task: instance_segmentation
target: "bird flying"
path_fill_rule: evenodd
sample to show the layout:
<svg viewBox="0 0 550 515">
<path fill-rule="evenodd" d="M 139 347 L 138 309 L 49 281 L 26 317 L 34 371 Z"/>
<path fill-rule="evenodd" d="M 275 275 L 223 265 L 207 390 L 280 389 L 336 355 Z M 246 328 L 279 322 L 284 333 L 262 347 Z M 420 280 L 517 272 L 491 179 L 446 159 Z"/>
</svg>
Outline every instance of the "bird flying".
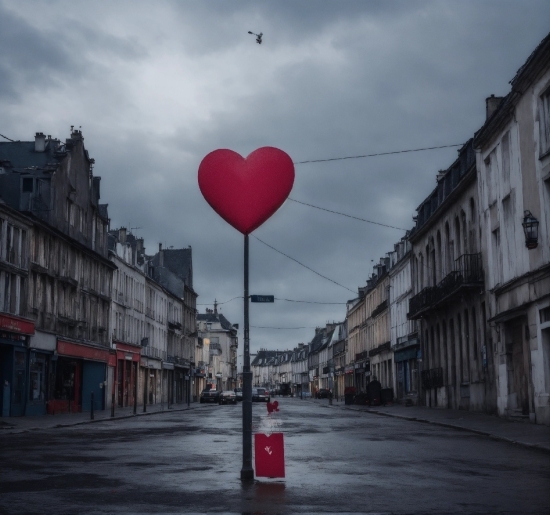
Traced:
<svg viewBox="0 0 550 515">
<path fill-rule="evenodd" d="M 263 33 L 256 34 L 251 31 L 248 31 L 248 34 L 251 34 L 256 36 L 256 41 L 259 45 L 260 44 L 262 43 L 262 39 Z"/>
</svg>

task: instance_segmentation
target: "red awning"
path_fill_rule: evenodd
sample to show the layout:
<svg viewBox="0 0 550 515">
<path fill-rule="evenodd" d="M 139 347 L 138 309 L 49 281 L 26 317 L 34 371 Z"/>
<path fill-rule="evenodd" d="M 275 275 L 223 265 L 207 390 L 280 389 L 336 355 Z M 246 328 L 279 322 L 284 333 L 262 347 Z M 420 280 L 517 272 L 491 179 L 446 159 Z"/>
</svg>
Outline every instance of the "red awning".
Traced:
<svg viewBox="0 0 550 515">
<path fill-rule="evenodd" d="M 109 350 L 105 348 L 105 349 L 98 348 L 61 340 L 57 340 L 57 351 L 59 355 L 86 359 L 108 363 L 109 361 Z"/>
</svg>

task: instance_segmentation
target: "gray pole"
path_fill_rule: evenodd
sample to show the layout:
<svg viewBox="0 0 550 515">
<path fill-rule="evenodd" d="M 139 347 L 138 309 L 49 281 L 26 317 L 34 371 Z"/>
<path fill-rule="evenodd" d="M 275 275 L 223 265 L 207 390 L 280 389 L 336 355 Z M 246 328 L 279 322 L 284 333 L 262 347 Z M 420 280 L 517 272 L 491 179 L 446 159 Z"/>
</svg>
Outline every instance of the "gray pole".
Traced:
<svg viewBox="0 0 550 515">
<path fill-rule="evenodd" d="M 249 326 L 249 241 L 247 233 L 244 242 L 244 345 L 243 380 L 243 396 L 242 407 L 243 429 L 243 465 L 241 471 L 241 480 L 249 482 L 254 480 L 254 471 L 252 467 L 252 374 L 250 370 Z"/>
</svg>

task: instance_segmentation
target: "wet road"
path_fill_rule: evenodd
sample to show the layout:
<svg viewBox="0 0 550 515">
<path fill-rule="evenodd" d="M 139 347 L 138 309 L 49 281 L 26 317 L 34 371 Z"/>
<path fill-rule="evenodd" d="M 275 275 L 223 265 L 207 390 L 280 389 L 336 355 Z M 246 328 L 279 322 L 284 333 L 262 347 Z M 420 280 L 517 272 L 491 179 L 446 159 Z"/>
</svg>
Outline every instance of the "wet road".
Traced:
<svg viewBox="0 0 550 515">
<path fill-rule="evenodd" d="M 466 432 L 354 411 L 298 399 L 278 399 L 281 411 L 276 414 L 285 436 L 286 476 L 284 480 L 259 479 L 252 485 L 243 488 L 239 479 L 242 461 L 241 406 L 197 405 L 196 409 L 22 434 L 0 435 L 0 514 L 24 514 L 208 513 L 345 513 L 514 513 L 545 514 L 550 512 L 550 460 L 548 454 L 515 446 Z M 267 410 L 264 404 L 254 404 L 254 429 L 260 431 L 267 425 Z"/>
</svg>

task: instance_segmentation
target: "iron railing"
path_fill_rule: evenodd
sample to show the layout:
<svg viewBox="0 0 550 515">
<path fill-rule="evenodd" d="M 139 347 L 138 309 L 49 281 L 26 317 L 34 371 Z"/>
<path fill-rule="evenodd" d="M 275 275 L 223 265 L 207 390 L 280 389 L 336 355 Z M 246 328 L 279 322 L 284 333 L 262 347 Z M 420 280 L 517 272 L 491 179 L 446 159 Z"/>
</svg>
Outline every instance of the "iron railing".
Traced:
<svg viewBox="0 0 550 515">
<path fill-rule="evenodd" d="M 413 318 L 425 310 L 436 305 L 448 297 L 454 294 L 457 290 L 463 286 L 478 286 L 483 283 L 483 272 L 482 268 L 481 253 L 475 254 L 464 254 L 455 260 L 454 271 L 450 272 L 446 277 L 435 286 L 425 288 L 416 295 L 410 299 L 408 317 Z"/>
</svg>

